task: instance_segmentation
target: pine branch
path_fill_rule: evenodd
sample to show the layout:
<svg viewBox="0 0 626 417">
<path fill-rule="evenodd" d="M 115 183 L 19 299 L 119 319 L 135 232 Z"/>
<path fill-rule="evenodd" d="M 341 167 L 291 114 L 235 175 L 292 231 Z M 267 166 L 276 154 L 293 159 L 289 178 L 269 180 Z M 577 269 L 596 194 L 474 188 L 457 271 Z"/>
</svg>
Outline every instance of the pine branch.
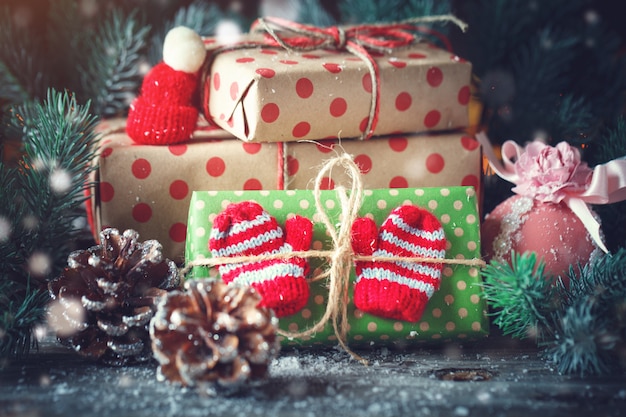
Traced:
<svg viewBox="0 0 626 417">
<path fill-rule="evenodd" d="M 44 103 L 28 102 L 11 110 L 12 128 L 23 137 L 25 155 L 16 169 L 0 163 L 0 277 L 0 325 L 2 336 L 0 340 L 0 355 L 16 355 L 28 352 L 34 340 L 32 333 L 34 329 L 43 319 L 43 313 L 48 297 L 46 289 L 47 281 L 58 274 L 65 264 L 71 243 L 77 231 L 71 225 L 85 199 L 84 192 L 92 168 L 91 163 L 95 154 L 97 137 L 94 131 L 97 119 L 88 113 L 88 105 L 80 106 L 73 97 L 50 90 Z"/>
<path fill-rule="evenodd" d="M 578 303 L 569 307 L 563 312 L 558 315 L 560 325 L 553 344 L 548 349 L 550 358 L 556 365 L 560 374 L 579 374 L 580 376 L 606 374 L 611 371 L 610 349 L 615 346 L 615 339 L 593 311 L 593 301 L 589 298 L 585 298 Z"/>
<path fill-rule="evenodd" d="M 56 0 L 50 3 L 48 24 L 45 41 L 48 51 L 55 51 L 48 56 L 49 63 L 48 67 L 53 79 L 50 86 L 60 89 L 66 89 L 78 95 L 82 95 L 80 64 L 89 53 L 91 46 L 87 41 L 90 37 L 90 27 L 79 12 L 78 3 L 74 0 Z"/>
<path fill-rule="evenodd" d="M 544 275 L 545 263 L 541 261 L 537 263 L 536 253 L 527 253 L 521 254 L 511 253 L 512 263 L 491 261 L 482 272 L 484 281 L 483 285 L 484 295 L 493 310 L 494 323 L 503 330 L 503 334 L 522 339 L 533 336 L 540 341 L 547 339 L 553 331 L 550 315 L 557 308 L 558 304 L 555 291 L 552 285 L 552 280 Z"/>
<path fill-rule="evenodd" d="M 141 84 L 142 77 L 141 68 L 141 51 L 146 45 L 145 41 L 150 28 L 143 25 L 136 19 L 136 13 L 125 16 L 118 10 L 114 9 L 102 22 L 90 43 L 92 44 L 91 53 L 85 57 L 85 62 L 81 63 L 82 83 L 82 90 L 87 98 L 93 101 L 93 113 L 106 117 L 119 115 L 127 109 Z"/>
<path fill-rule="evenodd" d="M 626 368 L 620 357 L 626 346 L 626 249 L 620 249 L 616 254 L 608 254 L 585 266 L 578 277 L 571 273 L 569 289 L 561 288 L 562 298 L 567 306 L 566 311 L 557 313 L 555 340 L 550 344 L 549 351 L 553 361 L 557 364 L 559 372 L 566 374 L 578 373 L 582 376 L 589 375 L 605 374 Z"/>
<path fill-rule="evenodd" d="M 302 23 L 314 25 L 320 27 L 326 27 L 336 25 L 338 23 L 334 17 L 330 13 L 324 9 L 318 0 L 300 0 L 302 1 L 292 0 L 292 1 L 298 8 L 298 16 L 297 20 Z"/>
<path fill-rule="evenodd" d="M 398 21 L 413 17 L 426 16 L 450 13 L 451 6 L 449 1 L 422 0 L 389 0 L 385 1 L 371 0 L 343 0 L 339 5 L 342 22 L 350 24 L 389 22 Z"/>
<path fill-rule="evenodd" d="M 610 126 L 605 128 L 594 138 L 584 156 L 587 161 L 592 165 L 602 164 L 615 159 L 626 157 L 626 118 L 620 117 Z M 626 201 L 603 205 L 597 205 L 593 207 L 596 212 L 600 217 L 603 227 L 605 238 L 605 242 L 611 251 L 615 251 L 619 248 L 626 248 Z"/>
<path fill-rule="evenodd" d="M 33 348 L 37 347 L 37 340 L 33 335 L 33 329 L 43 322 L 45 317 L 46 307 L 49 297 L 46 291 L 34 290 L 29 287 L 21 290 L 14 282 L 0 280 L 0 369 L 7 363 L 6 358 L 13 357 L 19 357 L 26 354 Z"/>
<path fill-rule="evenodd" d="M 185 26 L 192 29 L 202 36 L 210 36 L 215 34 L 218 24 L 226 19 L 235 22 L 243 29 L 243 24 L 240 17 L 232 13 L 224 13 L 215 3 L 208 3 L 202 0 L 194 0 L 189 6 L 179 9 L 171 20 L 163 22 L 162 26 L 155 30 L 150 41 L 150 47 L 148 53 L 148 58 L 151 65 L 155 65 L 162 60 L 162 52 L 163 44 L 166 34 L 173 28 L 179 26 Z"/>
<path fill-rule="evenodd" d="M 5 5 L 0 7 L 0 56 L 0 110 L 7 105 L 20 104 L 28 100 L 39 96 L 45 91 L 46 77 L 42 69 L 41 61 L 43 54 L 34 36 L 23 29 L 19 29 L 14 25 L 9 8 Z"/>
</svg>

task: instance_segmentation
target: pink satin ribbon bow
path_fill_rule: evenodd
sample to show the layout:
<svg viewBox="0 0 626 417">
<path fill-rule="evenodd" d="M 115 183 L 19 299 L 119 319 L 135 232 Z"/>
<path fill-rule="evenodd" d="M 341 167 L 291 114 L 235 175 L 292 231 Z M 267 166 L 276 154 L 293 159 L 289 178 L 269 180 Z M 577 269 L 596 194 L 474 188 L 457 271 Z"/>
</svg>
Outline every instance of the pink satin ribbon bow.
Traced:
<svg viewBox="0 0 626 417">
<path fill-rule="evenodd" d="M 516 185 L 512 190 L 517 194 L 526 196 L 542 202 L 565 203 L 581 221 L 598 247 L 609 253 L 601 238 L 600 226 L 587 204 L 609 204 L 626 200 L 626 159 L 618 159 L 590 168 L 581 160 L 579 151 L 566 143 L 562 142 L 553 147 L 538 141 L 533 142 L 523 148 L 513 141 L 504 142 L 501 149 L 502 163 L 496 156 L 487 136 L 482 132 L 475 136 L 481 144 L 491 167 L 498 176 Z"/>
</svg>

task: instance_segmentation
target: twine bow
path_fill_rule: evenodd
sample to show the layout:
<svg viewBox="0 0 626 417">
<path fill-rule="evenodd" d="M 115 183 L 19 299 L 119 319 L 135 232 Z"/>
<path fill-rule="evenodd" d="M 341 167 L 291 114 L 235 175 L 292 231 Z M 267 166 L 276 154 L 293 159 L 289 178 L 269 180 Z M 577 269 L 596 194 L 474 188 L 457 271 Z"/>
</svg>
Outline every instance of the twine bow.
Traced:
<svg viewBox="0 0 626 417">
<path fill-rule="evenodd" d="M 556 190 L 550 198 L 551 202 L 564 202 L 581 221 L 598 247 L 608 254 L 608 250 L 602 240 L 600 232 L 600 225 L 589 209 L 588 204 L 609 204 L 626 200 L 626 159 L 617 159 L 595 166 L 592 171 L 584 165 L 584 169 L 589 171 L 590 178 L 585 177 L 581 179 L 574 178 L 574 171 L 566 184 L 561 184 L 562 188 L 556 188 L 559 184 L 551 186 Z M 482 132 L 475 136 L 482 146 L 491 167 L 498 176 L 517 185 L 521 184 L 524 180 L 519 162 L 525 150 L 513 141 L 506 141 L 502 146 L 502 162 L 496 157 L 488 137 Z M 527 193 L 523 188 L 516 187 L 512 189 L 519 194 L 526 195 L 540 201 L 549 201 Z M 545 160 L 549 163 L 554 161 Z"/>
<path fill-rule="evenodd" d="M 367 67 L 372 84 L 372 90 L 368 122 L 360 139 L 368 139 L 372 136 L 377 125 L 380 111 L 380 76 L 378 64 L 370 52 L 385 52 L 395 49 L 408 46 L 420 40 L 416 33 L 425 32 L 438 36 L 443 42 L 448 50 L 452 50 L 446 38 L 433 31 L 417 25 L 421 24 L 439 22 L 452 22 L 465 32 L 467 25 L 453 15 L 439 15 L 414 18 L 395 23 L 383 24 L 366 24 L 342 28 L 337 26 L 322 28 L 298 23 L 275 17 L 266 17 L 257 19 L 251 26 L 250 33 L 262 33 L 266 34 L 264 43 L 254 42 L 242 42 L 215 49 L 212 56 L 227 51 L 262 46 L 277 46 L 293 52 L 304 52 L 320 49 L 330 49 L 340 51 L 346 51 L 361 59 Z"/>
<path fill-rule="evenodd" d="M 331 322 L 339 344 L 356 359 L 367 365 L 367 361 L 351 350 L 347 345 L 347 334 L 349 327 L 347 310 L 349 302 L 348 298 L 352 263 L 358 261 L 440 263 L 482 267 L 486 263 L 481 259 L 460 259 L 388 256 L 363 256 L 354 254 L 352 250 L 351 237 L 352 226 L 357 217 L 363 201 L 363 187 L 360 169 L 349 154 L 345 153 L 327 161 L 316 177 L 313 193 L 318 217 L 325 227 L 333 245 L 330 250 L 309 250 L 251 256 L 221 257 L 199 259 L 188 263 L 180 272 L 183 278 L 194 266 L 211 266 L 297 257 L 308 258 L 326 258 L 330 260 L 329 269 L 311 280 L 327 278 L 329 291 L 326 309 L 320 320 L 311 327 L 300 332 L 286 332 L 279 329 L 279 334 L 288 338 L 300 338 L 312 335 L 324 329 L 327 323 Z M 325 175 L 336 167 L 344 168 L 352 183 L 349 191 L 341 186 L 335 188 L 341 209 L 338 227 L 328 216 L 322 203 L 321 192 Z"/>
</svg>

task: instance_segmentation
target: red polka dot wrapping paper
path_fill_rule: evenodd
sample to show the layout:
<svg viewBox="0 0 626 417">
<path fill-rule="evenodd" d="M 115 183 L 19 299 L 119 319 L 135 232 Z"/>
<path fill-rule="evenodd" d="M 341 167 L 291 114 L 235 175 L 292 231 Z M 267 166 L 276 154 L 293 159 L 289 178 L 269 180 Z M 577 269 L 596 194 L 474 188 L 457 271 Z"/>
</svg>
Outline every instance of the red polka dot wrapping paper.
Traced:
<svg viewBox="0 0 626 417">
<path fill-rule="evenodd" d="M 329 140 L 316 142 L 262 143 L 247 143 L 231 137 L 224 139 L 193 139 L 187 143 L 171 146 L 149 146 L 135 144 L 124 132 L 122 119 L 121 128 L 103 137 L 100 144 L 100 154 L 96 161 L 98 181 L 91 203 L 95 230 L 110 226 L 122 230 L 130 228 L 139 232 L 141 240 L 156 239 L 163 245 L 165 255 L 178 262 L 183 261 L 188 209 L 192 192 L 198 190 L 277 190 L 282 180 L 286 189 L 312 189 L 314 179 L 323 162 L 341 152 L 350 153 L 361 170 L 364 186 L 368 188 L 396 188 L 430 186 L 473 186 L 480 193 L 481 151 L 477 141 L 463 132 L 379 137 L 367 141 L 345 140 Z M 333 188 L 335 184 L 346 180 L 345 174 L 338 171 L 324 181 L 324 188 Z M 280 178 L 279 165 L 286 166 L 287 179 Z M 283 144 L 286 164 L 282 164 L 279 151 Z M 115 125 L 109 120 L 107 126 Z"/>
<path fill-rule="evenodd" d="M 485 337 L 489 329 L 486 302 L 482 296 L 482 279 L 479 268 L 474 265 L 444 265 L 440 287 L 430 299 L 420 320 L 416 323 L 381 318 L 357 310 L 350 299 L 348 306 L 349 323 L 348 344 L 352 347 L 367 347 L 393 345 L 400 347 L 429 343 L 440 343 L 451 340 L 467 340 Z M 414 204 L 429 210 L 440 220 L 446 236 L 446 258 L 471 260 L 480 257 L 480 224 L 476 191 L 470 187 L 430 187 L 426 188 L 386 189 L 365 190 L 359 215 L 373 218 L 379 227 L 393 209 L 403 204 Z M 188 262 L 211 257 L 208 244 L 213 219 L 231 202 L 253 200 L 260 204 L 283 225 L 286 219 L 295 214 L 306 216 L 314 221 L 314 234 L 311 247 L 316 250 L 330 250 L 332 246 L 326 230 L 317 213 L 313 193 L 305 190 L 281 191 L 194 191 L 190 204 L 186 257 Z M 311 292 L 308 303 L 299 313 L 279 319 L 281 329 L 292 332 L 303 331 L 313 326 L 324 314 L 328 297 L 327 281 L 310 282 Z M 330 322 L 323 329 L 311 337 L 283 341 L 284 345 L 306 346 L 323 345 L 334 346 L 338 343 Z M 340 204 L 335 191 L 322 191 L 320 200 L 332 223 L 339 223 Z M 199 266 L 193 268 L 190 279 L 217 275 L 216 269 Z M 313 259 L 311 263 L 312 276 L 322 271 L 325 260 Z M 355 270 L 351 269 L 351 281 L 355 281 Z M 349 295 L 351 300 L 353 287 L 351 284 Z"/>
<path fill-rule="evenodd" d="M 279 142 L 306 139 L 314 140 L 332 137 L 351 138 L 360 137 L 367 126 L 372 94 L 372 79 L 364 61 L 353 54 L 324 50 L 302 53 L 290 52 L 282 49 L 258 47 L 222 52 L 216 55 L 209 70 L 204 72 L 203 105 L 205 115 L 220 127 L 247 142 Z M 448 130 L 468 126 L 468 105 L 470 101 L 471 64 L 451 53 L 423 43 L 385 53 L 373 53 L 380 70 L 380 117 L 373 134 L 380 135 L 402 132 L 419 132 Z M 209 51 L 220 45 L 209 39 L 208 46 Z"/>
</svg>

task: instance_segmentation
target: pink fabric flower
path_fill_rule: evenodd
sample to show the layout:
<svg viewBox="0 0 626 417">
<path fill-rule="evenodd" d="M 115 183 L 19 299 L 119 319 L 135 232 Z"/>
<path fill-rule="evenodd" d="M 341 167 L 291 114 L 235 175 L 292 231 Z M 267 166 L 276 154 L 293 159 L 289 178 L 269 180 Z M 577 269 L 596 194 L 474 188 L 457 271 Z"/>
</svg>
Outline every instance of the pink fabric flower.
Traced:
<svg viewBox="0 0 626 417">
<path fill-rule="evenodd" d="M 515 171 L 518 177 L 517 185 L 512 190 L 518 194 L 527 196 L 543 202 L 559 203 L 569 194 L 581 193 L 589 187 L 593 172 L 586 163 L 581 161 L 580 151 L 565 142 L 561 142 L 554 147 L 536 141 L 528 145 L 515 163 Z"/>
</svg>

